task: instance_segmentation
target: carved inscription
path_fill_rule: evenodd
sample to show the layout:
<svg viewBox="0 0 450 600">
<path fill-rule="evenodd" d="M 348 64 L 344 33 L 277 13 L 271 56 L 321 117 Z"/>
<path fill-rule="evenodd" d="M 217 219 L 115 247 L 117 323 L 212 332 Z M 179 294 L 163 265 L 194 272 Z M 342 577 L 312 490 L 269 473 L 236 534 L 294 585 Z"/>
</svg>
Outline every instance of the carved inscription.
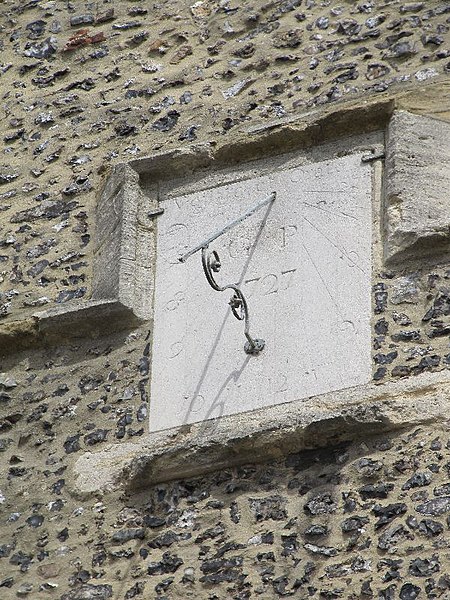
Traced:
<svg viewBox="0 0 450 600">
<path fill-rule="evenodd" d="M 360 154 L 299 167 L 256 178 L 210 188 L 163 201 L 165 211 L 158 221 L 158 248 L 152 357 L 150 428 L 154 431 L 301 399 L 365 383 L 370 379 L 371 166 L 361 162 Z M 250 217 L 215 241 L 209 248 L 220 254 L 221 268 L 216 277 L 219 284 L 234 282 L 240 286 L 248 302 L 252 334 L 267 341 L 264 350 L 256 357 L 243 352 L 242 324 L 231 315 L 226 292 L 214 292 L 204 277 L 199 253 L 180 264 L 179 256 L 249 209 L 274 190 L 278 193 L 276 201 Z"/>
<path fill-rule="evenodd" d="M 296 268 L 284 270 L 277 274 L 273 273 L 268 273 L 259 277 L 249 278 L 244 281 L 246 292 L 246 296 L 249 298 L 255 294 L 265 296 L 287 290 L 291 286 Z"/>
</svg>

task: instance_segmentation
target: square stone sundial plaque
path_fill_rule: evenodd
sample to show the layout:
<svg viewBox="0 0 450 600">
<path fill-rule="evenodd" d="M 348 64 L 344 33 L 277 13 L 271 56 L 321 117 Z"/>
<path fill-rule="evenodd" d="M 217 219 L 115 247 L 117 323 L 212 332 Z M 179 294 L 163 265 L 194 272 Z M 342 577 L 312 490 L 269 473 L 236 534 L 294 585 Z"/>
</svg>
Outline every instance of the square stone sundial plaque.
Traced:
<svg viewBox="0 0 450 600">
<path fill-rule="evenodd" d="M 361 161 L 361 152 L 342 157 L 290 168 L 279 168 L 276 172 L 239 179 L 213 182 L 210 187 L 166 198 L 161 202 L 164 212 L 158 219 L 150 416 L 150 430 L 156 431 L 297 400 L 367 383 L 371 377 L 370 351 L 372 215 L 372 185 L 371 166 Z M 275 191 L 276 197 L 212 242 L 207 251 L 217 251 L 222 267 L 212 275 L 220 287 L 234 283 L 242 290 L 248 305 L 251 338 L 262 338 L 266 345 L 258 355 L 245 353 L 244 322 L 235 318 L 229 304 L 234 290 L 215 291 L 207 281 L 202 266 L 202 251 L 193 254 L 182 263 L 178 258 L 269 197 Z"/>
</svg>

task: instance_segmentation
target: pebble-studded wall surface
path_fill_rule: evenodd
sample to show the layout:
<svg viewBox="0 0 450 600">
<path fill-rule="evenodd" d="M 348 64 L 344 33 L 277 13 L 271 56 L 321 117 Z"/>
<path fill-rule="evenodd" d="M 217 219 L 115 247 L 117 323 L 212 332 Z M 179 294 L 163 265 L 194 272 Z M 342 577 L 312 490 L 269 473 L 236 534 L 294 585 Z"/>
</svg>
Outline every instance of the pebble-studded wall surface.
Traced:
<svg viewBox="0 0 450 600">
<path fill-rule="evenodd" d="M 447 423 L 435 423 L 334 448 L 292 455 L 277 463 L 228 469 L 194 480 L 159 485 L 137 493 L 110 492 L 89 497 L 75 494 L 71 481 L 73 460 L 82 452 L 99 450 L 106 443 L 136 440 L 147 432 L 150 327 L 19 351 L 9 344 L 0 360 L 0 450 L 2 477 L 0 500 L 0 598 L 91 600 L 140 598 L 230 600 L 278 597 L 376 599 L 450 598 L 450 434 Z M 0 7 L 0 90 L 2 118 L 0 172 L 0 326 L 22 319 L 40 309 L 90 299 L 95 202 L 110 165 L 158 152 L 197 144 L 230 145 L 251 129 L 354 102 L 362 106 L 371 98 L 393 97 L 410 89 L 428 90 L 448 77 L 450 4 L 438 1 L 316 0 L 195 2 L 4 0 Z M 374 278 L 374 380 L 379 382 L 449 367 L 450 264 L 379 269 Z M 441 105 L 441 117 L 448 118 L 449 106 Z"/>
</svg>

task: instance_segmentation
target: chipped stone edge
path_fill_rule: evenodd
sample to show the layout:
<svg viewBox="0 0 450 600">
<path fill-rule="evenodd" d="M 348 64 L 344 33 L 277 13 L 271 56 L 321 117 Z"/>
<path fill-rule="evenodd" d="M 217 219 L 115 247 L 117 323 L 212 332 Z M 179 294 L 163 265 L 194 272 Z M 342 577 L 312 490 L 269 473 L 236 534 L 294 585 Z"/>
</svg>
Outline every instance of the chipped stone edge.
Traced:
<svg viewBox="0 0 450 600">
<path fill-rule="evenodd" d="M 393 266 L 408 261 L 427 258 L 439 260 L 447 259 L 450 251 L 450 223 L 446 203 L 442 202 L 443 206 L 437 206 L 437 201 L 446 199 L 446 174 L 448 170 L 448 147 L 445 143 L 449 136 L 450 124 L 433 116 L 418 115 L 406 110 L 396 110 L 389 122 L 386 132 L 386 149 L 384 183 L 384 261 L 386 265 Z"/>
<path fill-rule="evenodd" d="M 31 345 L 38 346 L 53 345 L 62 341 L 77 338 L 87 339 L 100 336 L 106 332 L 111 333 L 139 326 L 142 322 L 130 309 L 119 302 L 114 300 L 93 300 L 79 303 L 75 305 L 53 307 L 43 311 L 36 312 L 26 319 L 18 321 L 13 321 L 0 325 L 0 353 L 7 352 L 13 346 L 15 351 L 29 349 Z"/>
<path fill-rule="evenodd" d="M 121 490 L 132 494 L 151 485 L 177 479 L 193 477 L 241 464 L 278 459 L 291 453 L 363 438 L 371 435 L 448 419 L 450 384 L 450 371 L 443 371 L 436 373 L 424 373 L 415 377 L 379 385 L 369 384 L 253 411 L 214 419 L 205 422 L 146 435 L 137 442 L 109 444 L 99 451 L 87 452 L 74 461 L 75 482 L 70 490 L 73 495 L 81 498 Z"/>
</svg>

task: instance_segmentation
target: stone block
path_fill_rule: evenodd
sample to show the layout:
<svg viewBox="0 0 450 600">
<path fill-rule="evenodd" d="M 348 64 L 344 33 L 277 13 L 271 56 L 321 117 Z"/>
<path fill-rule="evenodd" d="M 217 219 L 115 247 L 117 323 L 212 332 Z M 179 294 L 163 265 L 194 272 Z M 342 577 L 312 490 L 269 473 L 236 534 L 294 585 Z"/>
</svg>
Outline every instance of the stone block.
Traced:
<svg viewBox="0 0 450 600">
<path fill-rule="evenodd" d="M 441 254 L 449 250 L 450 234 L 450 200 L 448 191 L 450 186 L 450 124 L 433 118 L 411 114 L 405 111 L 398 111 L 393 114 L 387 130 L 385 171 L 385 223 L 384 256 L 387 263 L 397 263 L 406 259 L 417 259 Z"/>
<path fill-rule="evenodd" d="M 157 206 L 157 199 L 144 194 L 139 184 L 139 174 L 129 166 L 121 164 L 115 167 L 105 186 L 97 205 L 97 216 L 96 243 L 94 251 L 94 266 L 93 299 L 114 300 L 131 310 L 139 319 L 149 319 L 151 315 L 154 279 L 152 272 L 154 261 L 155 243 L 154 230 L 151 213 Z"/>
</svg>

